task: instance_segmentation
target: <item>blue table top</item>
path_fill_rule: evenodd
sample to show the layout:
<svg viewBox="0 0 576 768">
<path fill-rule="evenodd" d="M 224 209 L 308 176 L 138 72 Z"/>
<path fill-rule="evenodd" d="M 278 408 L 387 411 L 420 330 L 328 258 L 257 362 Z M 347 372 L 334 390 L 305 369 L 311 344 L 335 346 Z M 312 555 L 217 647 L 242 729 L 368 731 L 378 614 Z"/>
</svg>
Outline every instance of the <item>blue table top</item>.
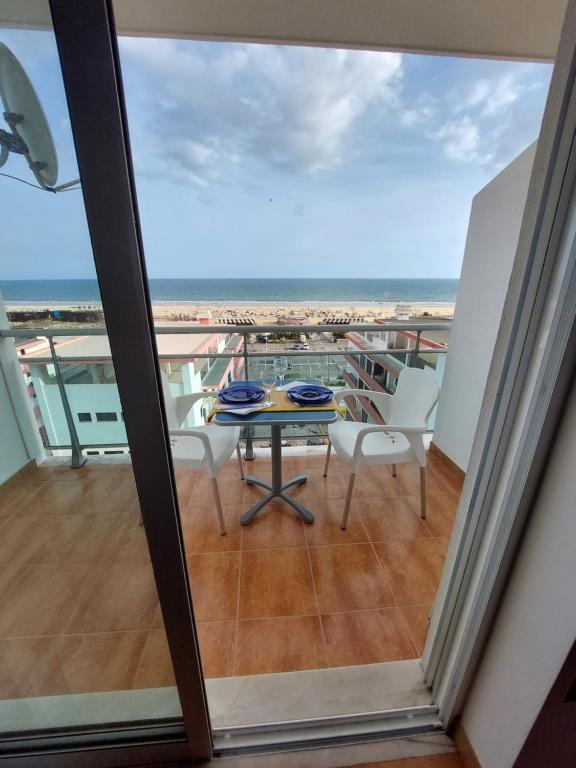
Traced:
<svg viewBox="0 0 576 768">
<path fill-rule="evenodd" d="M 335 422 L 338 418 L 338 412 L 334 410 L 319 410 L 312 408 L 302 408 L 297 411 L 266 411 L 256 412 L 243 416 L 236 414 L 224 412 L 215 414 L 212 420 L 215 424 L 231 426 L 241 426 L 246 424 L 273 425 L 326 424 Z M 242 384 L 247 383 L 262 386 L 262 382 L 257 380 L 251 380 L 247 382 L 241 381 L 235 383 Z"/>
</svg>

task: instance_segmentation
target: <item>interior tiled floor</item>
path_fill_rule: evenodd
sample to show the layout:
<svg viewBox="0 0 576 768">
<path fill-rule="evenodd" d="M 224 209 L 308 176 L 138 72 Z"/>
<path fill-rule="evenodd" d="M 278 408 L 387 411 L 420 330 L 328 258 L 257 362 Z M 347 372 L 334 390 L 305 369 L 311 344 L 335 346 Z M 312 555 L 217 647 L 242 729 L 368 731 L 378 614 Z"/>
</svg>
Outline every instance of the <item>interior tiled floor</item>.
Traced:
<svg viewBox="0 0 576 768">
<path fill-rule="evenodd" d="M 203 475 L 180 473 L 178 483 L 183 529 L 204 668 L 207 677 L 257 674 L 415 658 L 422 653 L 430 608 L 435 595 L 458 500 L 459 483 L 439 461 L 431 456 L 428 473 L 428 520 L 419 520 L 417 467 L 401 466 L 395 479 L 387 468 L 366 470 L 358 476 L 348 530 L 339 528 L 347 481 L 345 469 L 334 456 L 328 480 L 322 477 L 322 456 L 283 458 L 284 477 L 305 471 L 310 479 L 293 492 L 317 514 L 315 524 L 306 526 L 284 502 L 269 504 L 248 528 L 239 526 L 239 517 L 262 492 L 241 482 L 235 461 L 224 468 L 219 479 L 229 534 L 220 537 L 208 479 Z M 0 698 L 167 686 L 174 682 L 143 528 L 139 524 L 138 505 L 130 465 L 90 463 L 78 471 L 59 467 L 32 468 L 0 487 Z M 249 465 L 249 473 L 266 478 L 270 471 L 269 460 L 260 458 Z"/>
</svg>

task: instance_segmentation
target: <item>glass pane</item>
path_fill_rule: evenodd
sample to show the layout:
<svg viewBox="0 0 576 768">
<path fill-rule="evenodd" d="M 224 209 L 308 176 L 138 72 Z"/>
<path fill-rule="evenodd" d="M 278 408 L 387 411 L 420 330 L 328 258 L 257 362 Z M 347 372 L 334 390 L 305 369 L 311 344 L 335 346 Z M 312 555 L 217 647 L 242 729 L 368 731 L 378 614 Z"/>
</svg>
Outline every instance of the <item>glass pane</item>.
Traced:
<svg viewBox="0 0 576 768">
<path fill-rule="evenodd" d="M 119 40 L 139 203 L 161 362 L 167 373 L 169 419 L 173 428 L 196 427 L 216 442 L 233 423 L 230 412 L 213 416 L 219 388 L 245 380 L 261 386 L 272 371 L 277 386 L 301 380 L 361 393 L 340 403 L 330 426 L 284 399 L 276 414 L 281 437 L 264 414 L 237 415 L 249 482 L 241 482 L 231 444 L 217 476 L 222 515 L 207 470 L 191 461 L 191 437 L 174 437 L 181 515 L 210 708 L 214 725 L 348 714 L 362 701 L 363 710 L 395 707 L 388 696 L 402 676 L 406 685 L 401 706 L 428 703 L 420 661 L 453 527 L 471 445 L 505 296 L 551 69 L 549 65 L 382 52 L 131 37 Z M 441 396 L 416 419 L 422 426 L 417 455 L 404 433 L 387 435 L 389 395 L 401 399 L 413 374 Z M 365 425 L 379 426 L 360 470 L 352 472 L 352 440 Z M 334 439 L 328 475 L 323 476 L 328 430 L 345 437 Z M 411 403 L 398 411 L 405 427 L 416 420 Z M 203 392 L 204 406 L 179 396 Z M 247 519 L 269 490 L 274 496 Z M 298 505 L 314 514 L 308 523 Z M 279 477 L 290 485 L 279 492 Z"/>
<path fill-rule="evenodd" d="M 0 144 L 5 148 L 2 157 L 2 242 L 0 327 L 20 334 L 0 338 L 0 587 L 0 733 L 37 729 L 180 718 L 181 711 L 131 465 L 130 453 L 99 294 L 82 197 L 78 182 L 56 193 L 46 190 L 77 179 L 78 171 L 53 31 L 35 31 L 19 18 L 15 28 L 0 30 L 0 84 L 4 115 Z M 49 18 L 48 2 L 35 2 L 36 17 Z"/>
</svg>

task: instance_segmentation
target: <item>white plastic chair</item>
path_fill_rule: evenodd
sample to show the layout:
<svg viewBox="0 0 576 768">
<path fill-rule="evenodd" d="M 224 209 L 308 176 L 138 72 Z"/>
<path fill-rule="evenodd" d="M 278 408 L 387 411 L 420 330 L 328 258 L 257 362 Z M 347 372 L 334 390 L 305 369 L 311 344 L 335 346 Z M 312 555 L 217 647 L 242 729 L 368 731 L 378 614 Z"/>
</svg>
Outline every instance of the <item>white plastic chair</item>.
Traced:
<svg viewBox="0 0 576 768">
<path fill-rule="evenodd" d="M 356 472 L 365 467 L 392 464 L 392 475 L 396 476 L 396 463 L 418 463 L 420 467 L 421 493 L 421 518 L 426 518 L 426 453 L 422 435 L 427 431 L 428 418 L 438 399 L 439 387 L 433 376 L 417 368 L 404 368 L 400 374 L 394 395 L 369 390 L 349 389 L 335 393 L 335 400 L 339 402 L 349 396 L 368 398 L 372 402 L 382 417 L 386 425 L 376 425 L 342 420 L 328 427 L 329 440 L 324 472 L 326 478 L 332 445 L 338 455 L 342 457 L 350 467 L 350 473 L 344 512 L 341 524 L 341 529 L 346 529 Z"/>
<path fill-rule="evenodd" d="M 214 395 L 205 392 L 175 396 L 171 393 L 166 373 L 161 372 L 162 382 L 168 426 L 172 437 L 172 457 L 176 468 L 205 471 L 211 479 L 221 535 L 225 535 L 226 531 L 217 479 L 218 472 L 236 450 L 240 471 L 240 477 L 244 481 L 244 473 L 239 442 L 240 434 L 240 427 L 200 426 L 192 428 L 182 428 L 181 426 L 193 405 L 200 400 Z"/>
</svg>

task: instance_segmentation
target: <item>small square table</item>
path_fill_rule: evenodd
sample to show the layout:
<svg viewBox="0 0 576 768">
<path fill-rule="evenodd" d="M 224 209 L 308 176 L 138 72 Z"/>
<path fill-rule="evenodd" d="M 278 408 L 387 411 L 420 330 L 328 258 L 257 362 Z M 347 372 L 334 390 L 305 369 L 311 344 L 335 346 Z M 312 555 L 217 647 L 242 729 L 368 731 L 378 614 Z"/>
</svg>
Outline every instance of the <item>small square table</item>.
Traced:
<svg viewBox="0 0 576 768">
<path fill-rule="evenodd" d="M 307 424 L 329 424 L 338 420 L 338 414 L 336 410 L 322 410 L 312 407 L 303 407 L 296 411 L 260 411 L 243 416 L 227 412 L 219 412 L 214 415 L 212 422 L 220 426 L 241 426 L 258 425 L 271 427 L 272 485 L 252 476 L 246 477 L 246 482 L 266 489 L 270 492 L 264 496 L 241 517 L 241 525 L 248 525 L 263 507 L 274 498 L 281 498 L 289 504 L 298 512 L 305 522 L 311 524 L 314 520 L 314 514 L 286 492 L 289 488 L 306 482 L 307 478 L 305 474 L 297 475 L 283 484 L 282 475 L 281 434 L 283 426 Z"/>
</svg>

